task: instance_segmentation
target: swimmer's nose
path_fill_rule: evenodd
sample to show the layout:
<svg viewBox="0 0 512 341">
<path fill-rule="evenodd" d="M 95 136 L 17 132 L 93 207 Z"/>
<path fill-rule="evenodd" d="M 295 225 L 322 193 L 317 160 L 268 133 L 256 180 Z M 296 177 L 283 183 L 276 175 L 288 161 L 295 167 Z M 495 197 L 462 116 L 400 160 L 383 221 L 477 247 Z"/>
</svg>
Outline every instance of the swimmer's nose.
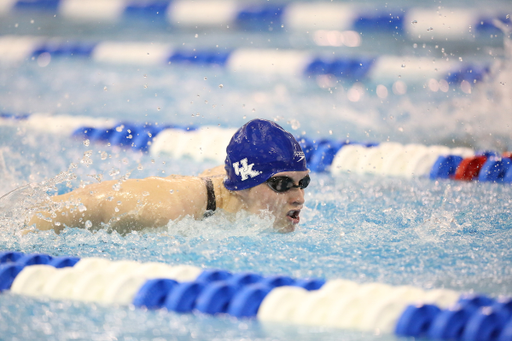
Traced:
<svg viewBox="0 0 512 341">
<path fill-rule="evenodd" d="M 294 188 L 289 191 L 291 194 L 290 198 L 291 200 L 291 204 L 295 206 L 301 206 L 305 203 L 304 194 L 304 189 L 296 188 Z"/>
</svg>

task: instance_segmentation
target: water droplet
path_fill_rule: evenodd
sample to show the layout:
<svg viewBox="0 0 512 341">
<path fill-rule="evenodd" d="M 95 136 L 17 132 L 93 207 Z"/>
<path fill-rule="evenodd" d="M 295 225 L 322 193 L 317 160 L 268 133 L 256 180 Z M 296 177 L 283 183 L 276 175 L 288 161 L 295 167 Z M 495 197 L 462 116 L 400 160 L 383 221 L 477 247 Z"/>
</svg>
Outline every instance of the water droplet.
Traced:
<svg viewBox="0 0 512 341">
<path fill-rule="evenodd" d="M 175 191 L 171 189 L 170 192 L 170 194 L 173 194 L 174 192 Z"/>
<path fill-rule="evenodd" d="M 101 160 L 106 160 L 108 156 L 108 155 L 104 150 L 101 154 Z"/>
<path fill-rule="evenodd" d="M 219 84 L 219 88 L 223 89 L 221 88 L 223 88 L 223 84 Z"/>
<path fill-rule="evenodd" d="M 142 76 L 145 78 L 147 78 L 147 75 L 145 74 Z"/>
<path fill-rule="evenodd" d="M 143 168 L 142 164 L 139 163 L 138 167 L 136 168 L 140 171 L 144 169 Z"/>
<path fill-rule="evenodd" d="M 85 227 L 87 228 L 91 228 L 92 226 L 92 222 L 89 220 L 88 219 L 85 223 Z"/>
<path fill-rule="evenodd" d="M 91 140 L 87 139 L 83 141 L 84 146 L 88 147 L 90 145 L 90 141 Z"/>
<path fill-rule="evenodd" d="M 297 120 L 294 119 L 290 120 L 290 123 L 293 130 L 296 130 L 300 128 L 300 122 Z"/>
<path fill-rule="evenodd" d="M 459 57 L 459 61 L 461 61 L 462 63 L 463 59 L 462 57 L 461 57 Z"/>
<path fill-rule="evenodd" d="M 254 109 L 253 107 L 252 112 L 255 112 L 255 108 Z"/>
<path fill-rule="evenodd" d="M 121 125 L 115 128 L 117 132 L 122 132 L 123 128 L 124 130 L 124 125 Z"/>
<path fill-rule="evenodd" d="M 414 20 L 410 23 L 413 24 L 417 24 L 417 20 Z"/>
<path fill-rule="evenodd" d="M 120 191 L 121 187 L 121 184 L 119 183 L 117 183 L 112 186 L 112 187 L 114 191 Z"/>
<path fill-rule="evenodd" d="M 145 83 L 144 88 L 145 89 L 149 88 L 148 87 Z"/>
<path fill-rule="evenodd" d="M 114 210 L 115 212 L 119 212 L 119 208 L 117 207 L 115 207 Z"/>
<path fill-rule="evenodd" d="M 401 64 L 401 67 L 404 68 L 407 66 L 405 64 Z"/>
<path fill-rule="evenodd" d="M 145 191 L 141 194 L 144 196 L 148 196 L 151 194 L 147 191 Z"/>
<path fill-rule="evenodd" d="M 204 77 L 204 80 L 207 80 L 207 77 Z"/>
<path fill-rule="evenodd" d="M 107 91 L 107 86 L 104 86 L 103 90 L 106 91 Z"/>
<path fill-rule="evenodd" d="M 118 169 L 112 168 L 110 172 L 109 173 L 110 176 L 113 177 L 119 174 L 120 172 L 120 170 Z"/>
</svg>

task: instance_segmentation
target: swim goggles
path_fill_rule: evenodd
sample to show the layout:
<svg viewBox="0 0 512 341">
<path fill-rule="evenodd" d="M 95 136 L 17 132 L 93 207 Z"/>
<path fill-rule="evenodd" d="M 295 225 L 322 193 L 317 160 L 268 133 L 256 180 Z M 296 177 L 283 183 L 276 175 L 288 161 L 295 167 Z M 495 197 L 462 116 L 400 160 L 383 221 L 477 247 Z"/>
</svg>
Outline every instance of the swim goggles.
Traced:
<svg viewBox="0 0 512 341">
<path fill-rule="evenodd" d="M 298 185 L 295 185 L 295 181 L 291 178 L 286 176 L 278 176 L 269 178 L 266 182 L 269 187 L 274 191 L 278 193 L 283 193 L 293 188 L 298 188 L 303 189 L 309 186 L 310 180 L 310 176 L 306 175 L 304 178 L 299 181 Z"/>
</svg>

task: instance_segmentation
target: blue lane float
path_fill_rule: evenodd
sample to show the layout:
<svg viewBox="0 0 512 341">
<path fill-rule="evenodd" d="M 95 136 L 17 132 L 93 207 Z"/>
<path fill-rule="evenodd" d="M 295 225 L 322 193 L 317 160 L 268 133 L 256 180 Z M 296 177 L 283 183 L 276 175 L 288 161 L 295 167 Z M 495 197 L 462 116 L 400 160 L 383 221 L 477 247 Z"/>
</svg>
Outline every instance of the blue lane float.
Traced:
<svg viewBox="0 0 512 341">
<path fill-rule="evenodd" d="M 493 18 L 509 23 L 509 19 L 500 8 L 490 9 L 484 15 L 477 9 L 472 10 L 452 8 L 441 11 L 437 8 L 400 8 L 372 11 L 365 7 L 336 3 L 316 3 L 300 2 L 273 4 L 263 2 L 248 4 L 233 2 L 217 2 L 210 4 L 206 1 L 165 0 L 161 1 L 113 1 L 97 4 L 95 12 L 90 11 L 84 1 L 68 0 L 13 0 L 0 7 L 0 14 L 9 15 L 26 12 L 51 16 L 58 15 L 64 19 L 106 23 L 127 21 L 136 19 L 151 24 L 163 23 L 173 27 L 232 27 L 236 29 L 280 32 L 292 30 L 323 29 L 333 29 L 354 30 L 360 32 L 386 33 L 418 39 L 418 32 L 427 39 L 442 39 L 449 37 L 453 40 L 469 39 L 475 35 L 486 35 L 500 33 L 493 24 Z M 447 22 L 453 23 L 450 28 L 445 28 L 443 23 L 429 34 L 424 33 L 434 19 L 438 20 L 441 13 Z M 314 19 L 318 17 L 323 17 L 322 22 Z"/>
<path fill-rule="evenodd" d="M 346 306 L 348 317 L 352 308 L 362 312 L 362 316 L 383 315 L 385 319 L 369 319 L 373 322 L 355 320 L 345 327 L 371 331 L 376 327 L 382 332 L 394 333 L 399 336 L 426 337 L 439 340 L 490 341 L 510 341 L 512 321 L 512 299 L 508 297 L 493 298 L 483 295 L 466 295 L 444 289 L 426 291 L 409 286 L 395 287 L 379 283 L 358 284 L 347 280 L 299 279 L 279 275 L 265 276 L 254 273 L 234 273 L 219 269 L 203 269 L 184 266 L 171 266 L 160 263 L 141 263 L 130 261 L 110 261 L 99 258 L 55 257 L 44 254 L 26 254 L 14 251 L 0 252 L 0 291 L 10 290 L 15 294 L 116 304 L 130 304 L 138 308 L 151 309 L 164 309 L 180 313 L 190 313 L 196 311 L 209 315 L 226 314 L 239 318 L 257 318 L 263 322 L 305 323 L 339 327 L 344 315 L 337 311 L 337 301 Z M 85 292 L 75 292 L 86 278 L 100 279 L 103 274 L 109 273 L 108 281 L 102 283 L 105 287 L 100 291 L 115 296 L 117 300 L 99 296 L 92 299 L 88 292 L 95 289 L 85 283 Z M 305 312 L 322 313 L 323 319 L 315 320 L 316 316 L 301 316 Z M 347 297 L 360 297 L 367 300 L 355 300 L 347 305 Z M 186 268 L 189 274 L 185 277 L 177 275 Z M 338 314 L 333 321 L 327 321 L 333 315 Z M 52 296 L 52 290 L 61 296 Z M 329 314 L 330 309 L 338 313 Z M 122 291 L 121 295 L 112 288 Z M 362 308 L 365 302 L 369 305 Z"/>
</svg>

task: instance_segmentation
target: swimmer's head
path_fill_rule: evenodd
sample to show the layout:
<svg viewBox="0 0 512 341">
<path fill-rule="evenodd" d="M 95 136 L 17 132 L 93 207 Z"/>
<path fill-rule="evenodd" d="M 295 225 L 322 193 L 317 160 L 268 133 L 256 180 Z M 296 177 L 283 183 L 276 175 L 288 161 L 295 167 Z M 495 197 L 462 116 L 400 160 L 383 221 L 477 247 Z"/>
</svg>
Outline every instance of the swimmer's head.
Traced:
<svg viewBox="0 0 512 341">
<path fill-rule="evenodd" d="M 227 177 L 224 183 L 225 187 L 229 190 L 236 191 L 247 189 L 256 186 L 265 182 L 274 175 L 281 172 L 308 171 L 305 156 L 299 144 L 293 136 L 276 123 L 258 118 L 247 123 L 238 130 L 233 136 L 226 150 L 227 154 L 225 161 L 225 168 Z"/>
</svg>

